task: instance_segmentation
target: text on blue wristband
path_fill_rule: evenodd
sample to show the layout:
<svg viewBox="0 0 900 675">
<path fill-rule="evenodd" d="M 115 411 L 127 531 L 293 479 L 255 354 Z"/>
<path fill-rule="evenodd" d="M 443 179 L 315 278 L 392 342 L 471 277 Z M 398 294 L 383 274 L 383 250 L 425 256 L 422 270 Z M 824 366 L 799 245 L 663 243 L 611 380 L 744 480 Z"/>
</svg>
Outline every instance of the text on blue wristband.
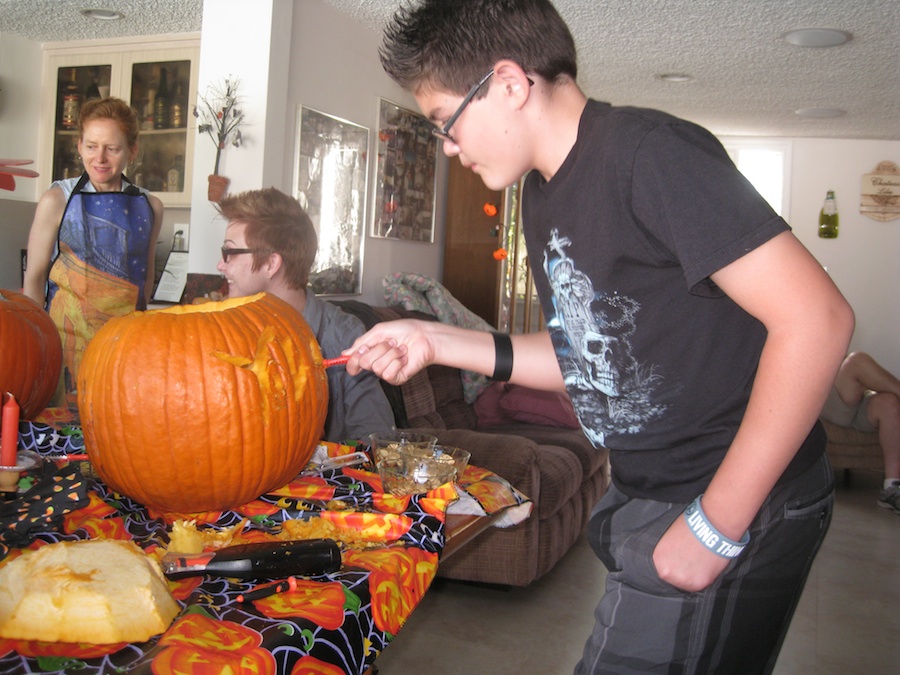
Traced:
<svg viewBox="0 0 900 675">
<path fill-rule="evenodd" d="M 725 557 L 733 557 L 744 549 L 744 545 L 735 545 L 721 539 L 719 535 L 709 527 L 698 509 L 694 509 L 688 514 L 686 519 L 690 527 L 692 532 L 705 546 L 719 555 Z"/>
</svg>

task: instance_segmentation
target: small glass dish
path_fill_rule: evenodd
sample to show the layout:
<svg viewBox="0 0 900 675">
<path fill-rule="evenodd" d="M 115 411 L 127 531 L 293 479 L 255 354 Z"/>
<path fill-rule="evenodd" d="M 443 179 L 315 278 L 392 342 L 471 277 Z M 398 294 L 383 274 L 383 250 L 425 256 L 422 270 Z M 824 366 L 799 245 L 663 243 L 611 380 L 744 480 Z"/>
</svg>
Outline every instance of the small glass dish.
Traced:
<svg viewBox="0 0 900 675">
<path fill-rule="evenodd" d="M 384 492 L 401 496 L 424 493 L 456 479 L 456 468 L 454 464 L 436 461 L 432 458 L 415 458 L 407 455 L 383 459 L 377 463 L 378 472 L 381 478 Z"/>
<path fill-rule="evenodd" d="M 373 460 L 377 463 L 383 459 L 399 457 L 399 449 L 431 450 L 438 440 L 435 436 L 419 432 L 402 430 L 390 431 L 370 434 L 369 439 Z"/>
<path fill-rule="evenodd" d="M 426 449 L 416 448 L 402 448 L 401 453 L 416 458 L 425 458 L 432 459 L 437 462 L 441 462 L 452 464 L 456 467 L 457 475 L 457 480 L 462 478 L 471 456 L 469 452 L 460 448 L 447 445 L 437 444 L 431 448 Z"/>
</svg>

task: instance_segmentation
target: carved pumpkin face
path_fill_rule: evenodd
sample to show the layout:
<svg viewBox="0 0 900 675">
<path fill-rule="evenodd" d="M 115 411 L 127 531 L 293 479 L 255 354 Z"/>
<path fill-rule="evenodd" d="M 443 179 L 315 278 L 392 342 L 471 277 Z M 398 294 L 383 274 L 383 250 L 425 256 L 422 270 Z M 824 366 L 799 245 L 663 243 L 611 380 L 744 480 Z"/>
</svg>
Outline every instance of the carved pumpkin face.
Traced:
<svg viewBox="0 0 900 675">
<path fill-rule="evenodd" d="M 35 302 L 20 292 L 0 289 L 0 392 L 11 392 L 20 406 L 22 419 L 30 420 L 42 411 L 50 401 L 58 385 L 62 364 L 62 347 L 58 331 L 47 313 Z"/>
<path fill-rule="evenodd" d="M 86 449 L 99 476 L 113 489 L 145 505 L 169 512 L 190 513 L 236 507 L 288 482 L 304 467 L 322 434 L 327 410 L 327 381 L 318 344 L 299 312 L 283 301 L 267 293 L 252 296 L 131 314 L 108 321 L 86 348 L 78 378 L 78 401 Z"/>
</svg>

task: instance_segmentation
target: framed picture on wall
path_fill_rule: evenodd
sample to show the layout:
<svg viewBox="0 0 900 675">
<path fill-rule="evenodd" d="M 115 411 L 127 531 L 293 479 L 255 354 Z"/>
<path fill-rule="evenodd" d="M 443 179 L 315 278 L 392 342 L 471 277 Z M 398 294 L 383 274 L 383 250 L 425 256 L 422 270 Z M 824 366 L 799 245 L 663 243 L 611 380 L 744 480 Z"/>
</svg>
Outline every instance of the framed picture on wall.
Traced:
<svg viewBox="0 0 900 675">
<path fill-rule="evenodd" d="M 317 295 L 357 295 L 361 293 L 362 266 L 362 241 L 365 231 L 368 161 L 369 128 L 303 106 L 299 106 L 297 144 L 295 155 L 294 196 L 310 216 L 318 236 L 318 251 L 310 276 L 310 286 Z"/>
<path fill-rule="evenodd" d="M 439 145 L 431 132 L 432 124 L 424 117 L 387 100 L 380 98 L 377 151 L 376 188 L 373 211 L 372 236 L 385 238 L 432 243 L 434 235 L 435 176 Z"/>
</svg>

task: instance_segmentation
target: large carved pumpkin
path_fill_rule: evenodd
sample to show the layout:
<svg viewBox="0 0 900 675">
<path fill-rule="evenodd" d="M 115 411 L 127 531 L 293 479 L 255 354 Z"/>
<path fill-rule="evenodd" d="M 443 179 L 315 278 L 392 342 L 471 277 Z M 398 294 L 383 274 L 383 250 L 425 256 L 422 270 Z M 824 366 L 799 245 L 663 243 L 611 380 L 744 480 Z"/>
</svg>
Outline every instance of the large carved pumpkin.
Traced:
<svg viewBox="0 0 900 675">
<path fill-rule="evenodd" d="M 190 513 L 232 508 L 288 482 L 304 467 L 322 434 L 327 410 L 327 382 L 317 341 L 299 313 L 285 302 L 265 293 L 242 298 L 135 313 L 108 321 L 87 346 L 78 376 L 78 402 L 86 450 L 97 473 L 111 488 L 146 505 L 168 512 Z"/>
<path fill-rule="evenodd" d="M 22 419 L 31 420 L 44 409 L 51 399 L 58 385 L 62 364 L 62 347 L 58 331 L 47 313 L 35 302 L 20 292 L 0 289 L 0 392 L 11 392 L 20 406 Z"/>
</svg>

